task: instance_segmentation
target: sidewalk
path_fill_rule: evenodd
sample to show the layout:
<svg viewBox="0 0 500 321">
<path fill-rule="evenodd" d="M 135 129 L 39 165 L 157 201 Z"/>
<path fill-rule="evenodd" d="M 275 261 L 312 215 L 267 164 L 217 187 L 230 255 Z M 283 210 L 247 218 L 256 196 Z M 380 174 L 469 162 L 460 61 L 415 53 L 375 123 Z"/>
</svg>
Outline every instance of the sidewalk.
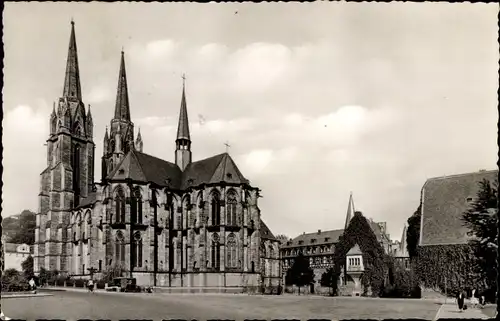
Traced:
<svg viewBox="0 0 500 321">
<path fill-rule="evenodd" d="M 437 314 L 434 320 L 445 319 L 449 318 L 456 319 L 489 319 L 489 317 L 483 313 L 480 308 L 471 308 L 469 303 L 467 302 L 468 309 L 464 311 L 459 312 L 457 304 L 454 302 L 448 302 L 442 305 Z"/>
</svg>

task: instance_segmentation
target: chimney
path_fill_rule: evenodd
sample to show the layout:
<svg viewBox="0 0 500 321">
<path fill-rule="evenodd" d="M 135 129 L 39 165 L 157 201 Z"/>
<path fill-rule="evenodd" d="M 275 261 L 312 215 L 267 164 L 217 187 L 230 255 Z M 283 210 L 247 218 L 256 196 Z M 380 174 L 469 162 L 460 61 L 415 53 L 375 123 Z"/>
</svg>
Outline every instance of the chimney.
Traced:
<svg viewBox="0 0 500 321">
<path fill-rule="evenodd" d="M 305 235 L 305 232 L 303 232 L 303 235 Z"/>
<path fill-rule="evenodd" d="M 319 228 L 318 230 L 318 234 L 321 234 L 321 230 Z"/>
</svg>

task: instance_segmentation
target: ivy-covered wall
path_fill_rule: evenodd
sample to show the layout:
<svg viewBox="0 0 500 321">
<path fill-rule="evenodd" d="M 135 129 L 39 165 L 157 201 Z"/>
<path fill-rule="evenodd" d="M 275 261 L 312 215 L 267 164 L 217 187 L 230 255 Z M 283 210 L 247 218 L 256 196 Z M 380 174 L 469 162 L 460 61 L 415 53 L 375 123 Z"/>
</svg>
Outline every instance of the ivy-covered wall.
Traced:
<svg viewBox="0 0 500 321">
<path fill-rule="evenodd" d="M 418 254 L 414 261 L 415 273 L 417 273 L 420 283 L 423 287 L 435 289 L 453 295 L 458 291 L 468 288 L 476 288 L 481 286 L 478 282 L 479 276 L 475 271 L 475 257 L 472 248 L 467 244 L 459 245 L 443 245 L 419 246 L 417 250 Z"/>
</svg>

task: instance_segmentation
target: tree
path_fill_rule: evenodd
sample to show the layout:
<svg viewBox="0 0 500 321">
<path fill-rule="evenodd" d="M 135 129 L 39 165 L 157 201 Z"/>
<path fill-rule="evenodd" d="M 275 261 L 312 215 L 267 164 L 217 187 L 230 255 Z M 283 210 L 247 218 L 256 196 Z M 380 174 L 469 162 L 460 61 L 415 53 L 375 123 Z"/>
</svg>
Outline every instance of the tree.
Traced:
<svg viewBox="0 0 500 321">
<path fill-rule="evenodd" d="M 314 282 L 314 271 L 310 268 L 308 259 L 304 257 L 301 251 L 295 259 L 293 264 L 287 272 L 288 284 L 292 284 L 298 286 L 299 290 L 299 295 L 301 287 Z"/>
<path fill-rule="evenodd" d="M 25 278 L 29 280 L 30 279 L 34 276 L 34 261 L 32 256 L 30 254 L 27 259 L 22 262 L 21 265 L 24 275 Z"/>
<path fill-rule="evenodd" d="M 337 281 L 339 276 L 337 275 L 336 274 L 334 268 L 330 268 L 321 275 L 320 284 L 321 286 L 330 288 L 330 295 L 333 295 L 336 287 Z"/>
<path fill-rule="evenodd" d="M 118 263 L 114 263 L 106 267 L 105 271 L 104 271 L 102 279 L 106 282 L 108 283 L 112 281 L 113 279 L 117 277 L 121 277 L 122 275 L 125 270 L 123 266 Z"/>
<path fill-rule="evenodd" d="M 290 238 L 287 236 L 283 234 L 280 234 L 276 236 L 276 239 L 280 241 L 281 243 L 282 244 L 287 242 Z"/>
<path fill-rule="evenodd" d="M 365 295 L 370 285 L 372 289 L 372 295 L 379 297 L 382 293 L 388 270 L 386 259 L 386 255 L 367 219 L 363 216 L 361 212 L 356 211 L 348 226 L 340 237 L 335 249 L 334 258 L 334 276 L 336 276 L 335 282 L 332 283 L 335 291 L 336 289 L 337 279 L 340 274 L 341 268 L 345 265 L 347 252 L 357 244 L 360 248 L 363 258 L 363 264 L 365 269 L 361 281 L 364 287 Z"/>
<path fill-rule="evenodd" d="M 19 244 L 26 243 L 24 244 L 32 245 L 34 244 L 35 236 L 36 218 L 35 213 L 28 210 L 24 210 L 19 216 L 18 223 L 17 227 L 13 230 L 12 235 L 10 238 L 9 242 Z"/>
<path fill-rule="evenodd" d="M 473 237 L 469 242 L 476 257 L 475 267 L 483 282 L 484 290 L 487 289 L 496 293 L 497 285 L 497 265 L 491 262 L 496 262 L 497 254 L 498 235 L 497 231 L 498 227 L 497 223 L 498 217 L 497 196 L 498 184 L 497 180 L 491 184 L 488 180 L 484 180 L 479 183 L 480 187 L 476 199 L 472 203 L 469 209 L 464 213 L 462 218 L 465 226 L 470 229 L 469 235 Z"/>
<path fill-rule="evenodd" d="M 417 256 L 417 250 L 419 242 L 420 235 L 421 215 L 421 203 L 412 216 L 407 220 L 408 224 L 408 227 L 406 235 L 407 251 L 411 260 Z"/>
</svg>

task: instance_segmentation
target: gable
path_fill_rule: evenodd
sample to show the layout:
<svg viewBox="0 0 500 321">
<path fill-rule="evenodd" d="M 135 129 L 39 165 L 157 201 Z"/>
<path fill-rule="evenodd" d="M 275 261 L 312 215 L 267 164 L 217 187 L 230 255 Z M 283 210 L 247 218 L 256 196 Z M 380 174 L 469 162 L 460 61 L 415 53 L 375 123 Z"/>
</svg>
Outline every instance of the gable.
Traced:
<svg viewBox="0 0 500 321">
<path fill-rule="evenodd" d="M 479 189 L 479 182 L 486 179 L 493 183 L 498 177 L 498 170 L 484 171 L 444 177 L 434 178 L 427 180 L 422 189 L 422 206 L 421 229 L 420 245 L 423 246 L 427 245 L 464 244 L 470 239 L 467 233 L 469 229 L 463 225 L 462 214 L 469 208 L 470 204 L 468 198 L 475 198 Z"/>
<path fill-rule="evenodd" d="M 182 176 L 182 189 L 186 189 L 190 186 L 195 186 L 203 184 L 219 183 L 221 182 L 241 184 L 247 184 L 248 180 L 243 176 L 231 157 L 226 152 L 212 157 L 189 164 L 184 172 Z"/>
</svg>

